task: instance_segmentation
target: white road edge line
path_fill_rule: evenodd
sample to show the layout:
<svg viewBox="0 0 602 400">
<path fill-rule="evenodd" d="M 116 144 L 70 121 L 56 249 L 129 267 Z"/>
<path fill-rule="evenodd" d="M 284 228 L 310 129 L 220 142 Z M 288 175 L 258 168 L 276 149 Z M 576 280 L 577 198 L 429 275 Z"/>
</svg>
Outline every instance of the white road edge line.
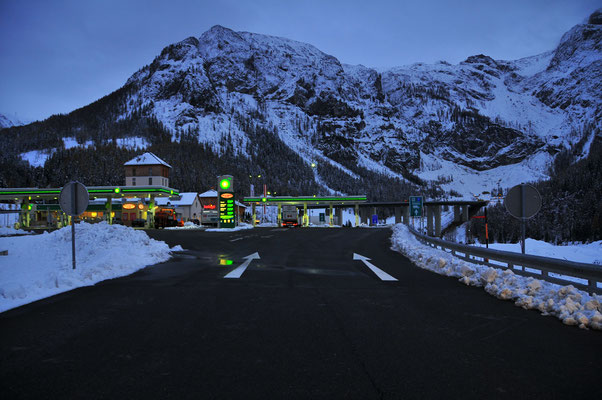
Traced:
<svg viewBox="0 0 602 400">
<path fill-rule="evenodd" d="M 242 264 L 233 270 L 225 276 L 224 277 L 224 278 L 229 279 L 236 279 L 240 278 L 247 268 L 253 259 L 260 259 L 258 252 L 256 252 L 248 256 L 242 258 L 246 259 L 245 260 Z"/>
<path fill-rule="evenodd" d="M 245 237 L 241 237 L 239 238 L 231 239 L 230 242 L 234 242 L 239 240 L 243 240 L 244 238 Z"/>
<path fill-rule="evenodd" d="M 397 279 L 388 274 L 377 267 L 368 261 L 370 258 L 354 253 L 353 256 L 353 260 L 360 260 L 369 268 L 383 281 L 397 281 Z"/>
</svg>

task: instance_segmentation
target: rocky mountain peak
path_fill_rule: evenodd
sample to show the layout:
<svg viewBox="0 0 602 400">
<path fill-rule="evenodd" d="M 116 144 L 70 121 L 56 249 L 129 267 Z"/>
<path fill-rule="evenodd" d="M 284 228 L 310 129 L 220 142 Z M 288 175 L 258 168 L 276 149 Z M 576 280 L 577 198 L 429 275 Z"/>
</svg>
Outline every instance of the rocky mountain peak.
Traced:
<svg viewBox="0 0 602 400">
<path fill-rule="evenodd" d="M 553 69 L 559 67 L 562 63 L 567 62 L 573 66 L 582 66 L 600 59 L 602 52 L 602 24 L 581 24 L 574 27 L 563 35 L 548 68 Z"/>
<path fill-rule="evenodd" d="M 590 16 L 588 20 L 588 24 L 598 25 L 602 25 L 602 9 L 599 9 L 590 15 Z"/>
<path fill-rule="evenodd" d="M 473 55 L 456 66 L 443 62 L 432 64 L 422 63 L 382 70 L 341 64 L 339 60 L 306 43 L 257 33 L 237 32 L 217 24 L 197 38 L 190 37 L 167 47 L 154 60 L 131 77 L 127 89 L 96 103 L 117 121 L 141 117 L 159 121 L 173 141 L 190 140 L 208 145 L 218 153 L 227 145 L 243 157 L 253 157 L 254 149 L 267 147 L 258 132 L 271 133 L 303 161 L 319 160 L 316 181 L 324 181 L 333 190 L 345 191 L 340 182 L 369 174 L 382 174 L 413 182 L 438 181 L 447 189 L 462 190 L 476 181 L 482 190 L 545 178 L 548 165 L 560 150 L 581 141 L 586 144 L 592 126 L 600 128 L 602 77 L 601 24 L 591 23 L 576 26 L 564 35 L 555 51 L 513 61 L 496 60 L 484 54 Z M 19 151 L 33 150 L 36 144 L 32 143 Z M 80 137 L 82 143 L 91 138 Z"/>
</svg>

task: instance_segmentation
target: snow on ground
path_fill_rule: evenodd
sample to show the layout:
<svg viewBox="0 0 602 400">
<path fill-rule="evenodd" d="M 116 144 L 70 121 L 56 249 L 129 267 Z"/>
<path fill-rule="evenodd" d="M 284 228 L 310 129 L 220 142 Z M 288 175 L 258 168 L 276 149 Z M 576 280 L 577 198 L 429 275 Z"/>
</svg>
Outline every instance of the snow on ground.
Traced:
<svg viewBox="0 0 602 400">
<path fill-rule="evenodd" d="M 488 293 L 501 299 L 514 301 L 516 305 L 528 309 L 537 309 L 544 315 L 553 315 L 560 319 L 565 325 L 578 325 L 581 329 L 589 328 L 602 330 L 602 295 L 591 295 L 570 285 L 562 286 L 528 277 L 516 275 L 510 270 L 504 270 L 470 263 L 455 257 L 445 251 L 431 248 L 418 241 L 405 225 L 398 224 L 393 227 L 392 249 L 406 255 L 419 267 L 443 275 L 457 277 L 463 284 L 484 287 Z"/>
<path fill-rule="evenodd" d="M 9 226 L 3 227 L 0 226 L 0 237 L 5 236 L 26 235 L 32 234 L 33 232 L 26 231 L 19 229 L 15 229 Z"/>
<path fill-rule="evenodd" d="M 29 236 L 0 238 L 0 248 L 8 250 L 8 256 L 0 256 L 0 312 L 79 287 L 92 285 L 100 281 L 128 275 L 146 266 L 169 260 L 171 251 L 181 251 L 180 245 L 170 249 L 166 243 L 150 239 L 145 232 L 120 225 L 110 225 L 105 222 L 95 224 L 80 223 L 76 225 L 76 270 L 72 270 L 71 235 L 71 227 L 66 227 L 51 233 Z"/>
<path fill-rule="evenodd" d="M 242 223 L 237 226 L 238 227 L 232 228 L 211 228 L 205 230 L 208 232 L 233 232 L 242 230 L 253 229 L 253 224 Z M 265 224 L 261 224 L 257 225 L 260 227 L 271 226 L 277 226 L 277 224 L 267 224 L 263 223 Z"/>
<path fill-rule="evenodd" d="M 117 138 L 116 141 L 117 146 L 123 148 L 134 150 L 143 150 L 150 146 L 149 142 L 145 138 L 139 137 L 126 137 L 124 138 Z"/>
<path fill-rule="evenodd" d="M 424 180 L 433 181 L 443 177 L 453 177 L 451 182 L 440 184 L 441 188 L 447 191 L 453 190 L 462 194 L 464 199 L 473 200 L 475 195 L 479 195 L 484 191 L 489 191 L 495 187 L 508 188 L 521 183 L 543 180 L 548 178 L 546 173 L 551 157 L 542 152 L 535 154 L 516 164 L 505 165 L 482 171 L 477 171 L 462 165 L 443 159 L 431 154 L 421 153 L 421 169 L 415 173 Z"/>
<path fill-rule="evenodd" d="M 527 238 L 525 248 L 527 254 L 560 259 L 571 261 L 602 265 L 602 241 L 585 244 L 555 245 L 543 241 Z M 498 250 L 521 253 L 521 243 L 490 243 L 488 248 Z M 477 246 L 485 247 L 484 244 L 476 243 Z"/>
<path fill-rule="evenodd" d="M 77 142 L 76 138 L 72 137 L 64 137 L 63 140 L 64 145 L 65 149 L 69 149 L 79 147 L 85 148 L 89 147 L 93 145 L 93 142 L 90 140 L 86 141 L 85 143 L 81 144 Z"/>
<path fill-rule="evenodd" d="M 18 221 L 19 217 L 19 213 L 4 213 L 0 215 L 0 227 L 12 227 Z M 0 210 L 19 210 L 20 206 L 13 204 L 0 204 Z"/>
<path fill-rule="evenodd" d="M 32 167 L 43 167 L 45 163 L 52 155 L 56 151 L 54 148 L 49 150 L 35 150 L 23 153 L 20 154 L 21 159 L 28 162 Z"/>
<path fill-rule="evenodd" d="M 180 227 L 167 227 L 163 229 L 170 230 L 202 230 L 206 228 L 206 227 L 202 225 L 198 225 L 192 222 L 189 221 L 184 223 L 184 226 Z"/>
</svg>

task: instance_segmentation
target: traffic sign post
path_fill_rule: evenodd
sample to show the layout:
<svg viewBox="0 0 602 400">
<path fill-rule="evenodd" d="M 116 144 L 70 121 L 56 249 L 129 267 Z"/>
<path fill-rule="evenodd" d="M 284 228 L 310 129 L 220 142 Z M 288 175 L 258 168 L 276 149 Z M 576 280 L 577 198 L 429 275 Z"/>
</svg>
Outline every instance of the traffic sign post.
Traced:
<svg viewBox="0 0 602 400">
<path fill-rule="evenodd" d="M 531 218 L 538 213 L 542 204 L 540 195 L 536 188 L 531 185 L 525 184 L 521 184 L 513 187 L 509 190 L 504 201 L 505 207 L 510 214 L 516 218 L 521 220 L 521 248 L 522 254 L 525 254 L 525 240 L 526 220 Z"/>
<path fill-rule="evenodd" d="M 422 225 L 423 205 L 423 200 L 422 196 L 410 196 L 409 199 L 410 216 L 412 217 L 412 224 L 415 229 L 415 217 L 421 217 L 420 222 Z M 420 226 L 420 229 L 422 233 L 422 226 Z"/>
<path fill-rule="evenodd" d="M 89 203 L 89 195 L 86 187 L 81 182 L 73 181 L 68 183 L 62 188 L 59 199 L 59 205 L 64 213 L 73 217 L 81 215 L 86 209 Z M 76 270 L 75 241 L 75 222 L 73 218 L 71 219 L 72 233 L 72 268 Z"/>
<path fill-rule="evenodd" d="M 410 216 L 415 217 L 422 217 L 423 209 L 423 198 L 420 196 L 410 196 L 409 201 L 410 212 Z"/>
<path fill-rule="evenodd" d="M 218 219 L 218 228 L 233 228 L 236 226 L 235 215 L 235 195 L 233 189 L 233 177 L 229 175 L 218 176 L 218 208 L 219 212 Z"/>
</svg>

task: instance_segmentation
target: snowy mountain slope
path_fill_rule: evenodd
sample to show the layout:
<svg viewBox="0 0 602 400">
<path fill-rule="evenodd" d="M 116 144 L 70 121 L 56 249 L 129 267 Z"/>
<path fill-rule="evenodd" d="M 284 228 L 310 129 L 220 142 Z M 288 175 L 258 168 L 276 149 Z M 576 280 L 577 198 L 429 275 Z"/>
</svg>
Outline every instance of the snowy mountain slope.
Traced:
<svg viewBox="0 0 602 400">
<path fill-rule="evenodd" d="M 582 142 L 585 155 L 594 133 L 601 129 L 602 25 L 596 19 L 577 25 L 564 35 L 556 50 L 514 61 L 495 60 L 485 55 L 473 55 L 457 65 L 441 62 L 434 64 L 416 64 L 380 71 L 367 67 L 346 65 L 311 45 L 277 37 L 245 32 L 236 32 L 221 26 L 215 26 L 197 38 L 192 37 L 167 47 L 152 62 L 135 73 L 117 93 L 95 103 L 102 110 L 112 109 L 118 122 L 144 115 L 158 119 L 171 132 L 173 141 L 193 137 L 220 153 L 227 147 L 242 157 L 249 157 L 252 126 L 259 126 L 275 133 L 308 164 L 316 160 L 357 180 L 359 168 L 420 183 L 431 181 L 447 190 L 454 190 L 465 196 L 495 187 L 509 187 L 526 180 L 546 178 L 549 163 L 560 150 Z M 136 136 L 144 141 L 144 132 L 136 132 Z M 87 137 L 77 139 L 81 143 L 88 141 Z"/>
<path fill-rule="evenodd" d="M 0 114 L 0 129 L 15 126 L 23 125 L 24 123 L 15 116 L 13 116 L 6 114 Z"/>
</svg>

